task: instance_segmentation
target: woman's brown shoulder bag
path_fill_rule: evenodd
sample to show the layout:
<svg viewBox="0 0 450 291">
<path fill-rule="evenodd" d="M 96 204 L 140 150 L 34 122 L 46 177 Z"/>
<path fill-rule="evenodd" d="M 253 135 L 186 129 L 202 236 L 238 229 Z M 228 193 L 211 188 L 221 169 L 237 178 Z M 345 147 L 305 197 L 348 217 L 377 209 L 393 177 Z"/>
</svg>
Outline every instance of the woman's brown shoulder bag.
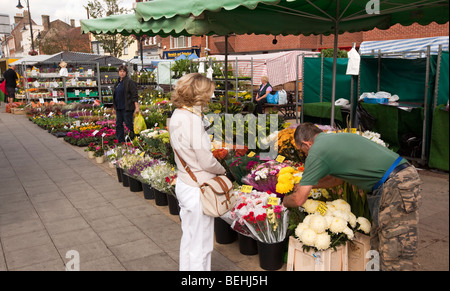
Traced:
<svg viewBox="0 0 450 291">
<path fill-rule="evenodd" d="M 202 206 L 204 214 L 213 217 L 218 217 L 223 215 L 227 212 L 231 210 L 235 206 L 237 199 L 237 195 L 233 191 L 233 186 L 231 181 L 224 175 L 219 175 L 211 179 L 200 185 Z M 174 150 L 184 168 L 189 174 L 192 179 L 198 184 L 199 184 L 197 179 L 189 167 L 185 162 L 178 154 L 175 150 Z"/>
</svg>

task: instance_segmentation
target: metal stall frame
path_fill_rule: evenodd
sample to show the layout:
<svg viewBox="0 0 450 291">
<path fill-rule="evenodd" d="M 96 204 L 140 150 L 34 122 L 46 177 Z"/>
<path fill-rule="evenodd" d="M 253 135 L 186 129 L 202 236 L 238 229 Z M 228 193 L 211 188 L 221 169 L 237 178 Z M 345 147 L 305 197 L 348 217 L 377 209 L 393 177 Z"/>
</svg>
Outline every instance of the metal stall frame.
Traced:
<svg viewBox="0 0 450 291">
<path fill-rule="evenodd" d="M 36 62 L 25 62 L 21 64 L 22 74 L 24 81 L 24 86 L 26 97 L 26 102 L 28 105 L 31 101 L 29 89 L 30 89 L 29 85 L 28 78 L 39 78 L 41 77 L 26 76 L 26 67 L 29 66 L 52 65 L 57 64 L 57 62 L 41 62 L 36 64 Z M 90 65 L 94 65 L 96 72 L 96 79 L 97 83 L 98 93 L 98 98 L 103 104 L 103 98 L 101 90 L 99 63 L 98 62 L 82 61 L 68 61 L 65 63 L 69 64 Z M 54 77 L 48 77 L 48 79 L 55 78 L 62 78 L 63 82 L 63 87 L 58 89 L 64 89 L 64 100 L 67 105 L 68 101 L 66 81 L 69 77 L 61 76 L 56 76 Z"/>
<path fill-rule="evenodd" d="M 319 96 L 321 104 L 323 101 L 323 93 L 324 65 L 324 57 L 322 53 L 321 58 L 321 67 L 320 90 L 320 94 Z M 350 106 L 350 119 L 352 122 L 354 117 L 353 106 L 354 98 L 353 93 L 354 81 L 354 77 L 352 74 L 351 79 L 351 85 Z M 305 56 L 306 55 L 302 54 L 302 90 L 304 93 L 304 64 Z M 300 122 L 303 123 L 304 121 L 304 108 L 303 104 L 304 100 L 302 99 L 301 115 Z M 296 91 L 297 101 L 298 99 L 298 68 L 297 70 L 297 80 L 296 87 L 297 87 Z M 297 55 L 297 69 L 299 61 L 298 58 L 301 55 Z M 332 107 L 332 111 L 334 112 L 334 107 Z M 298 118 L 296 118 L 296 122 L 298 123 Z M 298 106 L 296 110 L 297 110 L 296 115 L 298 111 Z M 312 56 L 317 58 L 319 56 Z M 334 114 L 332 114 L 333 119 L 334 118 Z M 359 77 L 358 79 L 358 85 L 359 83 Z M 331 121 L 332 124 L 335 121 Z"/>
<path fill-rule="evenodd" d="M 419 51 L 397 52 L 383 52 L 379 49 L 378 52 L 373 51 L 369 54 L 361 54 L 361 56 L 376 56 L 378 59 L 377 84 L 377 90 L 380 91 L 381 89 L 381 63 L 383 57 L 392 57 L 399 56 L 403 59 L 406 59 L 406 55 L 410 55 L 419 54 L 418 58 L 424 58 L 421 56 L 425 55 L 426 61 L 425 83 L 424 86 L 425 90 L 424 95 L 424 117 L 422 131 L 422 149 L 420 158 L 408 157 L 404 157 L 406 158 L 424 165 L 426 164 L 428 160 L 426 156 L 427 137 L 428 115 L 428 95 L 430 72 L 431 48 L 432 47 L 428 46 L 426 51 L 423 50 Z M 358 96 L 362 95 L 361 94 L 360 89 L 360 80 L 358 80 Z"/>
<path fill-rule="evenodd" d="M 235 93 L 237 98 L 239 91 L 238 84 L 239 81 L 250 81 L 251 94 L 253 103 L 254 83 L 254 71 L 253 64 L 254 66 L 253 57 L 249 60 L 240 60 L 236 57 L 234 61 L 235 63 L 234 73 L 235 75 L 234 82 L 235 80 Z M 245 79 L 239 78 L 239 63 L 247 63 L 250 62 L 250 79 Z M 211 68 L 213 63 L 217 63 L 232 64 L 232 60 L 227 60 L 227 62 L 224 60 L 214 60 L 210 58 L 205 60 L 200 60 L 196 59 L 190 60 L 191 71 L 193 70 L 192 65 L 193 62 L 199 62 L 208 63 Z M 226 96 L 226 113 L 228 113 L 228 85 L 225 85 L 224 96 Z M 230 80 L 226 75 L 224 79 L 215 79 L 213 75 L 213 81 L 222 81 L 226 83 Z M 224 73 L 224 74 L 228 74 L 228 68 Z M 215 56 L 210 56 L 213 57 Z"/>
<path fill-rule="evenodd" d="M 435 84 L 434 96 L 433 109 L 433 113 L 435 109 L 436 109 L 437 105 L 439 89 L 440 73 L 441 68 L 442 50 L 442 45 L 439 45 L 438 54 L 436 71 Z"/>
</svg>

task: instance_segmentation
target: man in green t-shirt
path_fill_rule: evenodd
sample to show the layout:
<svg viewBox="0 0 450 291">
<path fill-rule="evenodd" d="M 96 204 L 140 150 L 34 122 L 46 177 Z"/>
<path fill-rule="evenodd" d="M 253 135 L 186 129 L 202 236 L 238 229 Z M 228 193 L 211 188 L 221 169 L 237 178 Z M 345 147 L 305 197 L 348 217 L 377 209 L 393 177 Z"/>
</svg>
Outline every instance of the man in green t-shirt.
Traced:
<svg viewBox="0 0 450 291">
<path fill-rule="evenodd" d="M 301 181 L 294 189 L 294 193 L 285 197 L 283 203 L 287 207 L 297 207 L 302 205 L 306 200 L 312 188 L 328 188 L 339 185 L 344 181 L 370 192 L 367 197 L 373 221 L 371 232 L 371 246 L 380 253 L 380 270 L 413 270 L 417 262 L 417 237 L 418 207 L 420 199 L 420 186 L 422 182 L 415 168 L 397 154 L 386 148 L 364 137 L 355 134 L 345 133 L 329 134 L 323 133 L 316 125 L 309 123 L 303 123 L 297 127 L 294 136 L 297 145 L 307 156 L 303 175 Z"/>
</svg>

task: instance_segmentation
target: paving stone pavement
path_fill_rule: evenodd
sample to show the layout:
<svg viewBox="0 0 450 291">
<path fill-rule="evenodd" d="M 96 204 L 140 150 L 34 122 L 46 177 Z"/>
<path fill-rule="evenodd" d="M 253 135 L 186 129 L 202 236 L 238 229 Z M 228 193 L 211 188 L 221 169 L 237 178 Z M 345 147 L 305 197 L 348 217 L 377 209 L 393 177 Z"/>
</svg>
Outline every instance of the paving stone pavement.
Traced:
<svg viewBox="0 0 450 291">
<path fill-rule="evenodd" d="M 179 245 L 181 234 L 179 216 L 169 214 L 168 206 L 157 206 L 153 200 L 145 200 L 142 192 L 133 193 L 117 181 L 115 170 L 89 159 L 83 148 L 75 147 L 39 128 L 22 115 L 6 114 L 3 105 L 0 109 L 0 270 L 65 270 L 66 266 L 71 269 L 74 256 L 70 251 L 75 250 L 79 254 L 81 270 L 178 270 Z M 424 201 L 421 209 L 419 259 L 421 270 L 449 270 L 448 220 L 449 216 L 448 201 L 448 173 L 436 173 L 428 171 L 420 171 L 425 183 L 423 193 Z M 260 271 L 258 256 L 246 256 L 239 253 L 238 242 L 225 245 L 215 243 L 212 259 L 212 270 L 251 271 Z M 281 270 L 287 270 L 285 264 Z"/>
</svg>

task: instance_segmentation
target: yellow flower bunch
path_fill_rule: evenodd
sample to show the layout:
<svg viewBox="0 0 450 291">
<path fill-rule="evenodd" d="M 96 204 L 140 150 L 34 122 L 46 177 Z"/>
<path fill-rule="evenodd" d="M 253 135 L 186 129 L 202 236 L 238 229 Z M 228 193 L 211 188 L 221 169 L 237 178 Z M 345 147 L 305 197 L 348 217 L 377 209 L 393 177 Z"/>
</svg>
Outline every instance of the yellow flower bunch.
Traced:
<svg viewBox="0 0 450 291">
<path fill-rule="evenodd" d="M 268 208 L 266 211 L 267 216 L 266 216 L 269 223 L 272 227 L 273 231 L 277 231 L 276 230 L 278 227 L 278 223 L 276 215 L 273 209 Z"/>
<path fill-rule="evenodd" d="M 276 191 L 281 194 L 286 194 L 292 191 L 294 187 L 294 185 L 299 183 L 301 179 L 301 172 L 293 167 L 284 167 L 279 171 L 278 176 L 276 188 Z"/>
<path fill-rule="evenodd" d="M 246 91 L 241 91 L 243 92 L 239 92 L 238 95 L 240 97 L 244 99 L 245 100 L 251 100 L 252 98 L 252 97 L 251 93 L 250 93 Z"/>
<path fill-rule="evenodd" d="M 90 130 L 96 130 L 101 129 L 101 125 L 89 125 L 87 126 L 82 126 L 77 129 L 81 131 Z"/>
<path fill-rule="evenodd" d="M 287 148 L 292 148 L 290 147 L 297 148 L 295 142 L 294 137 L 295 129 L 293 128 L 286 128 L 278 133 L 278 147 L 279 151 L 281 151 Z"/>
<path fill-rule="evenodd" d="M 296 146 L 294 136 L 295 128 L 288 128 L 281 130 L 278 134 L 278 140 L 276 144 L 278 150 L 278 154 L 283 156 L 287 159 L 295 162 L 299 162 L 304 163 L 305 157 L 302 151 Z"/>
</svg>

